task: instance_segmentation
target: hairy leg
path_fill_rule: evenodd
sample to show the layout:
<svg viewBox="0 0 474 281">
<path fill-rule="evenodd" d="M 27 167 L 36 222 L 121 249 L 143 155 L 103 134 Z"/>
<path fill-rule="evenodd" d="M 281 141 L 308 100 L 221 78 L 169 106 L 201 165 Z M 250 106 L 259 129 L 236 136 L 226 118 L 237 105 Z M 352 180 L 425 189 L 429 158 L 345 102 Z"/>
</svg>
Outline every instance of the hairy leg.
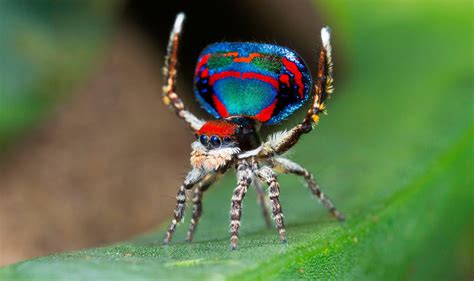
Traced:
<svg viewBox="0 0 474 281">
<path fill-rule="evenodd" d="M 193 240 L 193 237 L 202 214 L 202 200 L 203 194 L 211 185 L 217 181 L 218 176 L 210 175 L 203 180 L 203 181 L 198 184 L 194 190 L 193 197 L 193 210 L 191 222 L 188 230 L 187 237 L 187 241 L 190 242 Z"/>
<path fill-rule="evenodd" d="M 268 205 L 266 199 L 265 192 L 259 179 L 254 179 L 253 184 L 254 185 L 257 192 L 257 199 L 258 203 L 261 207 L 263 218 L 264 216 L 265 223 L 268 228 L 271 228 L 272 223 L 271 222 L 271 218 L 268 209 Z"/>
<path fill-rule="evenodd" d="M 280 187 L 275 173 L 272 169 L 267 166 L 264 166 L 257 171 L 257 175 L 261 180 L 266 182 L 269 186 L 269 197 L 271 201 L 273 215 L 275 222 L 277 228 L 279 233 L 280 239 L 282 242 L 286 243 L 286 231 L 284 225 L 284 217 L 279 198 L 280 192 Z"/>
<path fill-rule="evenodd" d="M 167 244 L 171 241 L 173 233 L 175 232 L 177 226 L 181 221 L 184 215 L 186 199 L 186 190 L 191 189 L 194 185 L 202 180 L 205 175 L 201 170 L 194 169 L 189 172 L 184 181 L 182 185 L 178 188 L 178 192 L 176 198 L 176 206 L 174 210 L 174 216 L 172 221 L 169 227 L 165 238 L 163 243 Z"/>
<path fill-rule="evenodd" d="M 235 250 L 237 246 L 238 240 L 238 236 L 240 225 L 241 216 L 242 210 L 242 202 L 244 198 L 248 188 L 252 181 L 252 172 L 247 161 L 241 160 L 236 164 L 237 174 L 237 186 L 234 190 L 232 198 L 230 217 L 231 221 L 230 226 L 230 231 L 231 235 L 230 242 L 230 249 Z"/>
<path fill-rule="evenodd" d="M 177 56 L 178 52 L 179 42 L 185 17 L 183 13 L 177 15 L 169 40 L 167 48 L 167 54 L 165 58 L 165 65 L 163 69 L 164 78 L 163 95 L 163 102 L 175 110 L 176 114 L 181 118 L 185 120 L 192 129 L 196 131 L 200 129 L 204 123 L 204 122 L 185 109 L 182 101 L 176 93 L 177 62 L 178 62 Z"/>
<path fill-rule="evenodd" d="M 200 186 L 199 186 L 194 189 L 193 198 L 193 211 L 192 216 L 187 235 L 187 240 L 188 242 L 192 242 L 194 234 L 195 231 L 200 218 L 202 213 L 202 196 L 204 191 L 202 190 Z"/>
<path fill-rule="evenodd" d="M 332 74 L 333 70 L 332 57 L 332 48 L 330 42 L 330 31 L 329 27 L 325 27 L 321 30 L 322 48 L 319 55 L 319 60 L 317 78 L 315 81 L 314 96 L 312 105 L 302 122 L 298 124 L 288 131 L 284 131 L 273 135 L 263 146 L 263 148 L 259 154 L 260 157 L 266 157 L 274 155 L 280 155 L 286 152 L 297 143 L 302 135 L 310 132 L 314 125 L 318 123 L 320 113 L 325 111 L 325 106 L 324 102 L 333 91 L 333 79 Z"/>
<path fill-rule="evenodd" d="M 290 173 L 304 177 L 307 184 L 313 194 L 329 211 L 332 215 L 340 221 L 344 220 L 343 214 L 338 211 L 335 206 L 332 202 L 321 190 L 319 186 L 315 180 L 312 174 L 307 170 L 298 164 L 291 161 L 291 160 L 281 157 L 275 157 L 274 161 L 276 165 L 275 168 L 280 171 L 284 173 Z"/>
</svg>

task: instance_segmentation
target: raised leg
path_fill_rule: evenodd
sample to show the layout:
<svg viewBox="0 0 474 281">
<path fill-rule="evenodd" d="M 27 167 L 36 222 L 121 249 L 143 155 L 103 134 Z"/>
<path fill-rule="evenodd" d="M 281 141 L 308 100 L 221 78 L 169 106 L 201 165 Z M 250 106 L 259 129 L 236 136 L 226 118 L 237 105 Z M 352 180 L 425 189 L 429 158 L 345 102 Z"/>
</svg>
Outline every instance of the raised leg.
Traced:
<svg viewBox="0 0 474 281">
<path fill-rule="evenodd" d="M 279 198 L 280 192 L 280 187 L 276 175 L 270 167 L 264 166 L 257 171 L 257 175 L 261 180 L 266 182 L 269 186 L 269 197 L 271 202 L 273 215 L 278 232 L 279 232 L 280 240 L 285 243 L 287 242 L 286 237 L 286 231 L 284 225 L 284 218 L 282 209 Z"/>
<path fill-rule="evenodd" d="M 190 189 L 204 177 L 204 173 L 200 170 L 194 169 L 189 172 L 184 181 L 182 185 L 178 188 L 178 192 L 176 198 L 176 206 L 174 210 L 174 216 L 172 222 L 171 222 L 164 240 L 164 243 L 167 244 L 171 241 L 173 233 L 175 232 L 177 226 L 181 221 L 184 215 L 185 210 L 186 196 L 186 190 Z"/>
<path fill-rule="evenodd" d="M 232 198 L 230 217 L 231 221 L 230 226 L 230 231 L 231 235 L 230 242 L 230 249 L 235 250 L 237 246 L 238 240 L 238 236 L 240 225 L 241 216 L 242 210 L 242 202 L 248 189 L 248 188 L 252 181 L 252 173 L 248 163 L 244 160 L 240 160 L 237 164 L 237 186 L 234 190 Z"/>
<path fill-rule="evenodd" d="M 271 222 L 271 218 L 268 209 L 268 205 L 266 199 L 265 192 L 259 179 L 255 179 L 253 182 L 253 186 L 254 185 L 257 192 L 257 200 L 259 205 L 261 206 L 262 214 L 264 218 L 267 228 L 271 228 L 272 223 Z"/>
<path fill-rule="evenodd" d="M 177 15 L 169 40 L 167 48 L 167 54 L 165 58 L 165 65 L 163 69 L 164 78 L 163 95 L 163 102 L 174 109 L 178 116 L 186 121 L 191 128 L 196 131 L 200 129 L 204 123 L 204 122 L 185 109 L 182 101 L 176 93 L 177 62 L 178 62 L 177 56 L 178 52 L 179 42 L 185 17 L 184 12 Z"/>
<path fill-rule="evenodd" d="M 263 146 L 263 148 L 259 154 L 260 157 L 268 157 L 274 155 L 280 155 L 286 152 L 297 143 L 302 135 L 310 132 L 314 125 L 318 123 L 320 113 L 325 111 L 325 106 L 324 102 L 333 91 L 333 79 L 332 74 L 333 70 L 332 57 L 332 48 L 330 42 L 330 30 L 328 26 L 321 29 L 322 48 L 319 55 L 318 73 L 315 81 L 314 96 L 312 105 L 302 122 L 298 124 L 290 130 L 277 133 L 272 136 Z"/>
<path fill-rule="evenodd" d="M 202 214 L 202 200 L 203 194 L 212 184 L 216 182 L 217 178 L 216 176 L 209 176 L 199 183 L 194 190 L 193 197 L 193 211 L 192 216 L 187 235 L 187 241 L 190 242 L 193 240 L 193 237 Z"/>
<path fill-rule="evenodd" d="M 340 221 L 344 220 L 343 214 L 338 211 L 335 206 L 332 202 L 321 190 L 319 186 L 315 180 L 312 174 L 307 170 L 298 164 L 291 161 L 291 160 L 281 157 L 276 157 L 274 160 L 276 165 L 275 168 L 280 171 L 286 173 L 290 173 L 298 175 L 304 177 L 307 184 L 313 194 L 329 211 L 332 215 Z"/>
</svg>

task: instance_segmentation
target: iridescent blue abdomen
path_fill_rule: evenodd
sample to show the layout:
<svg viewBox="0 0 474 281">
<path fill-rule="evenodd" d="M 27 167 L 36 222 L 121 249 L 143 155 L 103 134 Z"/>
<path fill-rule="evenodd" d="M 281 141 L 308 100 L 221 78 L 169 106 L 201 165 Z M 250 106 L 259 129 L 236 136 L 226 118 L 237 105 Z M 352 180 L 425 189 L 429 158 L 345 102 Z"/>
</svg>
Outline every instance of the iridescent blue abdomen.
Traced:
<svg viewBox="0 0 474 281">
<path fill-rule="evenodd" d="M 218 118 L 223 118 L 231 116 L 245 116 L 254 118 L 265 124 L 277 124 L 289 116 L 300 107 L 308 98 L 311 92 L 312 84 L 311 76 L 307 67 L 301 57 L 293 51 L 284 47 L 268 44 L 232 42 L 224 42 L 210 45 L 200 54 L 195 75 L 195 92 L 198 100 L 206 111 Z"/>
</svg>

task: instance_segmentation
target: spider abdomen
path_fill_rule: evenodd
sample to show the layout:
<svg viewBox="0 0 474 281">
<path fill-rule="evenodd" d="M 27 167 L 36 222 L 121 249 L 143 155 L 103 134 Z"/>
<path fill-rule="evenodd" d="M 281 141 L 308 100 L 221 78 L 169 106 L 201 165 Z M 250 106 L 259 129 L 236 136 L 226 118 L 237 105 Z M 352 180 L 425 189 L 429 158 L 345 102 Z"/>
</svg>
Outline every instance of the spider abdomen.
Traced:
<svg viewBox="0 0 474 281">
<path fill-rule="evenodd" d="M 199 58 L 195 75 L 195 92 L 198 100 L 206 110 L 217 118 L 226 118 L 230 116 L 244 116 L 251 117 L 265 124 L 276 124 L 289 116 L 300 107 L 308 99 L 312 86 L 311 76 L 307 67 L 302 58 L 295 52 L 285 47 L 269 44 L 234 42 L 223 42 L 213 44 L 204 49 Z"/>
</svg>

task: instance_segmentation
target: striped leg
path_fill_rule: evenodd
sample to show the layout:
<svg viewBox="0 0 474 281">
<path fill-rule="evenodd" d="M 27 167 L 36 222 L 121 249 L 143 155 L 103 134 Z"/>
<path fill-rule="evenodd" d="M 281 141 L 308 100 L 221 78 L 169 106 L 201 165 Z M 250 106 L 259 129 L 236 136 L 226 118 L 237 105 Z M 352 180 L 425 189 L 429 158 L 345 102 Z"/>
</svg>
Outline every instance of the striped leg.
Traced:
<svg viewBox="0 0 474 281">
<path fill-rule="evenodd" d="M 272 222 L 271 224 L 271 219 L 270 215 L 268 211 L 268 205 L 266 199 L 265 192 L 260 181 L 261 180 L 255 179 L 253 183 L 257 192 L 257 200 L 259 205 L 261 206 L 262 214 L 264 218 L 267 228 L 271 228 Z"/>
<path fill-rule="evenodd" d="M 315 197 L 319 199 L 319 200 L 329 211 L 332 215 L 340 221 L 344 221 L 344 215 L 338 211 L 335 206 L 332 202 L 321 190 L 317 183 L 314 179 L 313 175 L 304 168 L 298 164 L 293 162 L 288 159 L 282 157 L 278 157 L 274 159 L 276 164 L 276 168 L 281 171 L 285 173 L 291 173 L 296 175 L 303 176 L 308 186 Z"/>
<path fill-rule="evenodd" d="M 302 135 L 310 132 L 313 128 L 313 126 L 319 122 L 320 114 L 325 111 L 325 106 L 324 102 L 334 90 L 333 83 L 333 79 L 332 48 L 330 42 L 330 27 L 325 27 L 321 29 L 322 48 L 319 54 L 318 73 L 314 82 L 315 90 L 312 105 L 302 122 L 298 124 L 290 130 L 274 134 L 279 138 L 270 138 L 263 146 L 263 148 L 259 154 L 260 157 L 268 157 L 274 155 L 281 155 L 287 151 L 297 143 Z"/>
<path fill-rule="evenodd" d="M 183 184 L 179 187 L 178 192 L 176 197 L 177 203 L 174 212 L 174 216 L 172 221 L 168 229 L 166 236 L 164 240 L 164 244 L 168 244 L 171 241 L 173 233 L 175 232 L 177 226 L 181 221 L 184 215 L 185 210 L 186 196 L 186 190 L 190 189 L 203 178 L 204 175 L 202 171 L 200 170 L 193 169 L 186 177 Z"/>
<path fill-rule="evenodd" d="M 203 194 L 212 184 L 216 182 L 217 178 L 216 176 L 209 176 L 205 179 L 195 188 L 193 196 L 193 210 L 191 222 L 189 226 L 187 237 L 187 241 L 190 242 L 193 240 L 193 237 L 202 214 L 202 200 Z"/>
<path fill-rule="evenodd" d="M 173 108 L 179 117 L 185 120 L 192 129 L 196 131 L 200 129 L 204 123 L 204 122 L 185 109 L 182 101 L 176 93 L 177 61 L 178 63 L 177 55 L 178 53 L 179 41 L 185 16 L 183 13 L 177 15 L 169 40 L 167 48 L 167 54 L 165 58 L 165 67 L 163 68 L 164 80 L 165 83 L 163 87 L 163 102 Z"/>
<path fill-rule="evenodd" d="M 278 232 L 279 232 L 280 240 L 285 243 L 287 242 L 286 237 L 286 231 L 284 225 L 284 217 L 279 198 L 280 192 L 280 187 L 276 175 L 271 168 L 265 166 L 257 171 L 257 175 L 261 180 L 266 182 L 269 186 L 269 197 L 271 201 L 273 215 Z"/>
<path fill-rule="evenodd" d="M 252 173 L 247 162 L 244 160 L 242 160 L 237 163 L 237 186 L 234 190 L 234 193 L 232 199 L 230 217 L 231 218 L 230 229 L 231 236 L 230 241 L 230 249 L 235 250 L 237 246 L 238 240 L 238 234 L 240 226 L 240 222 L 242 210 L 242 202 L 244 198 L 248 188 L 251 183 L 252 179 Z"/>
<path fill-rule="evenodd" d="M 203 190 L 199 186 L 195 188 L 193 195 L 193 209 L 192 218 L 189 227 L 187 235 L 187 242 L 192 242 L 194 234 L 195 231 L 200 218 L 202 213 L 202 200 Z"/>
</svg>

